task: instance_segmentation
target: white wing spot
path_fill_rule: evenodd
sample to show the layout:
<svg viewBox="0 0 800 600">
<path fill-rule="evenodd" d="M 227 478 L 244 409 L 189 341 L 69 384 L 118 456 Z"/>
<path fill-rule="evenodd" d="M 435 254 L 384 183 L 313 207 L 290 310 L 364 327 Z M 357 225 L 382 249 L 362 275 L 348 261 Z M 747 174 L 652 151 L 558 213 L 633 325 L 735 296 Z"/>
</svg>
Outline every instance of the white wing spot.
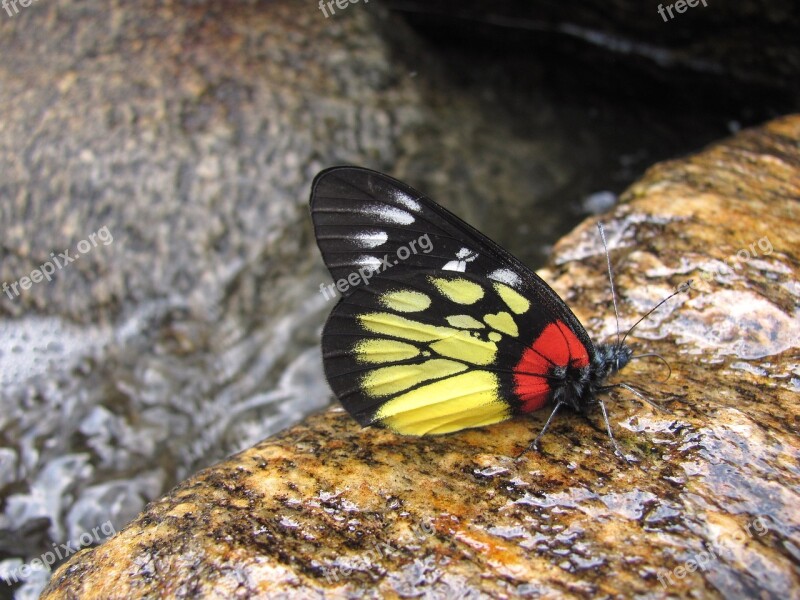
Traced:
<svg viewBox="0 0 800 600">
<path fill-rule="evenodd" d="M 455 260 L 457 261 L 450 261 L 443 266 L 441 270 L 446 270 L 464 272 L 466 268 L 466 261 L 461 261 Z"/>
<path fill-rule="evenodd" d="M 414 223 L 415 219 L 411 214 L 398 208 L 380 205 L 382 206 L 369 206 L 365 208 L 365 212 L 368 214 L 377 216 L 382 220 L 389 223 L 407 225 Z"/>
<path fill-rule="evenodd" d="M 488 278 L 501 282 L 513 287 L 519 286 L 521 282 L 520 276 L 514 271 L 507 269 L 498 269 L 488 274 Z"/>
<path fill-rule="evenodd" d="M 410 210 L 417 212 L 421 211 L 421 206 L 417 200 L 405 194 L 399 190 L 393 190 L 391 194 L 392 200 Z"/>
<path fill-rule="evenodd" d="M 387 241 L 388 237 L 387 232 L 377 231 L 365 232 L 356 234 L 354 237 L 357 243 L 364 248 L 374 248 L 383 244 Z"/>
<path fill-rule="evenodd" d="M 365 255 L 360 257 L 354 261 L 356 265 L 369 267 L 376 271 L 383 262 L 378 258 L 373 256 Z"/>
<path fill-rule="evenodd" d="M 467 263 L 475 260 L 480 255 L 470 249 L 463 246 L 456 254 L 458 260 L 450 261 L 443 266 L 441 269 L 461 272 L 465 272 Z"/>
</svg>

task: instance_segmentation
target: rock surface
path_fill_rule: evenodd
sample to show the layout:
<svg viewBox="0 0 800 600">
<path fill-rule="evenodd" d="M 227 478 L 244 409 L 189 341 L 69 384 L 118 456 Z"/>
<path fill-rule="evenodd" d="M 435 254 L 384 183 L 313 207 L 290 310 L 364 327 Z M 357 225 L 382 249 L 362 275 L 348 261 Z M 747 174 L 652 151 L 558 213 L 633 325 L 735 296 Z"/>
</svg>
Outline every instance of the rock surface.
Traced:
<svg viewBox="0 0 800 600">
<path fill-rule="evenodd" d="M 605 218 L 624 327 L 688 277 L 694 279 L 690 293 L 676 298 L 642 325 L 629 340 L 638 353 L 656 352 L 668 359 L 673 375 L 663 383 L 664 367 L 656 361 L 634 361 L 623 373 L 625 381 L 644 387 L 673 412 L 659 412 L 617 393 L 608 402 L 615 433 L 631 465 L 615 457 L 596 413 L 589 422 L 574 415 L 562 414 L 543 440 L 541 451 L 513 460 L 541 426 L 545 414 L 442 437 L 412 440 L 382 430 L 362 429 L 340 409 L 332 409 L 197 474 L 148 507 L 137 519 L 100 547 L 80 552 L 55 572 L 42 598 L 227 597 L 304 597 L 363 595 L 370 597 L 578 597 L 655 595 L 798 598 L 800 587 L 800 444 L 798 438 L 800 375 L 799 276 L 800 116 L 791 116 L 748 131 L 687 158 L 657 165 L 626 193 L 624 203 Z M 591 220 L 560 242 L 545 276 L 564 297 L 598 340 L 615 330 L 601 248 Z"/>
</svg>

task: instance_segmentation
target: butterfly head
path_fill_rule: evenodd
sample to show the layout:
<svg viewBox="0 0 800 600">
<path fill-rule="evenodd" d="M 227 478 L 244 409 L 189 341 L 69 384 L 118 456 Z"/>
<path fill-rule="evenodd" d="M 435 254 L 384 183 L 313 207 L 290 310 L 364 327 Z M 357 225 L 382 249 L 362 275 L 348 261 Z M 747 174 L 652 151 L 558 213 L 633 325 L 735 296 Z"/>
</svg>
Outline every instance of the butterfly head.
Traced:
<svg viewBox="0 0 800 600">
<path fill-rule="evenodd" d="M 595 348 L 595 353 L 590 363 L 585 370 L 585 374 L 581 381 L 575 381 L 575 393 L 570 394 L 572 401 L 566 398 L 568 404 L 578 411 L 585 412 L 597 401 L 598 394 L 607 386 L 605 382 L 607 378 L 625 367 L 630 361 L 633 355 L 631 347 L 624 344 L 611 343 L 613 344 L 601 344 Z"/>
<path fill-rule="evenodd" d="M 607 377 L 625 367 L 631 360 L 633 353 L 631 347 L 623 343 L 614 343 L 612 344 L 604 344 L 597 347 L 595 356 L 593 362 L 593 368 L 597 373 L 596 377 L 599 383 Z"/>
</svg>

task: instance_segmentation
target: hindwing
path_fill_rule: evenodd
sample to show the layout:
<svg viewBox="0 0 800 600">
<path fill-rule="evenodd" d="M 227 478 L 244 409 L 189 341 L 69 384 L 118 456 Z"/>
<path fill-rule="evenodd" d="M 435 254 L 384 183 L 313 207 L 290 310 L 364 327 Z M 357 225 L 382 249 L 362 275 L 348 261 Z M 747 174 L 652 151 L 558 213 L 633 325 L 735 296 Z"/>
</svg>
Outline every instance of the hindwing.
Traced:
<svg viewBox="0 0 800 600">
<path fill-rule="evenodd" d="M 560 326 L 549 321 L 535 305 L 508 285 L 479 276 L 439 270 L 387 275 L 359 288 L 338 303 L 325 325 L 322 343 L 326 377 L 342 404 L 362 425 L 380 424 L 403 434 L 420 435 L 444 433 L 499 422 L 517 414 L 539 409 L 552 398 L 551 371 L 560 366 L 582 367 L 589 363 L 586 349 L 562 322 Z"/>
</svg>

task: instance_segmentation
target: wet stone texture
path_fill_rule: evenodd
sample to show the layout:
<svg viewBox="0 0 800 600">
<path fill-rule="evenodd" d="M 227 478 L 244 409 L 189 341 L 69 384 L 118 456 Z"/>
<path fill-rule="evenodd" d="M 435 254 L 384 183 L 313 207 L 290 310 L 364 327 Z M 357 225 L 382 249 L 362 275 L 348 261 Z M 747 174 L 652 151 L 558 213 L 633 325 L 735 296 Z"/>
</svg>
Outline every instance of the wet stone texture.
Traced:
<svg viewBox="0 0 800 600">
<path fill-rule="evenodd" d="M 587 420 L 571 414 L 560 414 L 538 452 L 513 460 L 541 427 L 545 414 L 442 437 L 417 439 L 360 427 L 339 408 L 320 414 L 186 480 L 102 546 L 79 553 L 55 572 L 43 598 L 214 597 L 556 597 L 800 597 L 800 444 L 798 440 L 800 376 L 799 271 L 800 117 L 792 116 L 742 133 L 694 156 L 654 166 L 627 192 L 621 205 L 605 220 L 616 278 L 623 329 L 683 281 L 693 279 L 691 291 L 672 300 L 628 338 L 637 353 L 660 353 L 673 368 L 669 380 L 658 360 L 633 361 L 619 379 L 643 388 L 672 412 L 660 412 L 622 392 L 608 398 L 613 428 L 630 464 L 615 457 L 596 412 Z M 615 327 L 602 251 L 593 220 L 586 222 L 558 244 L 545 276 L 567 300 L 597 340 L 612 336 Z"/>
</svg>

